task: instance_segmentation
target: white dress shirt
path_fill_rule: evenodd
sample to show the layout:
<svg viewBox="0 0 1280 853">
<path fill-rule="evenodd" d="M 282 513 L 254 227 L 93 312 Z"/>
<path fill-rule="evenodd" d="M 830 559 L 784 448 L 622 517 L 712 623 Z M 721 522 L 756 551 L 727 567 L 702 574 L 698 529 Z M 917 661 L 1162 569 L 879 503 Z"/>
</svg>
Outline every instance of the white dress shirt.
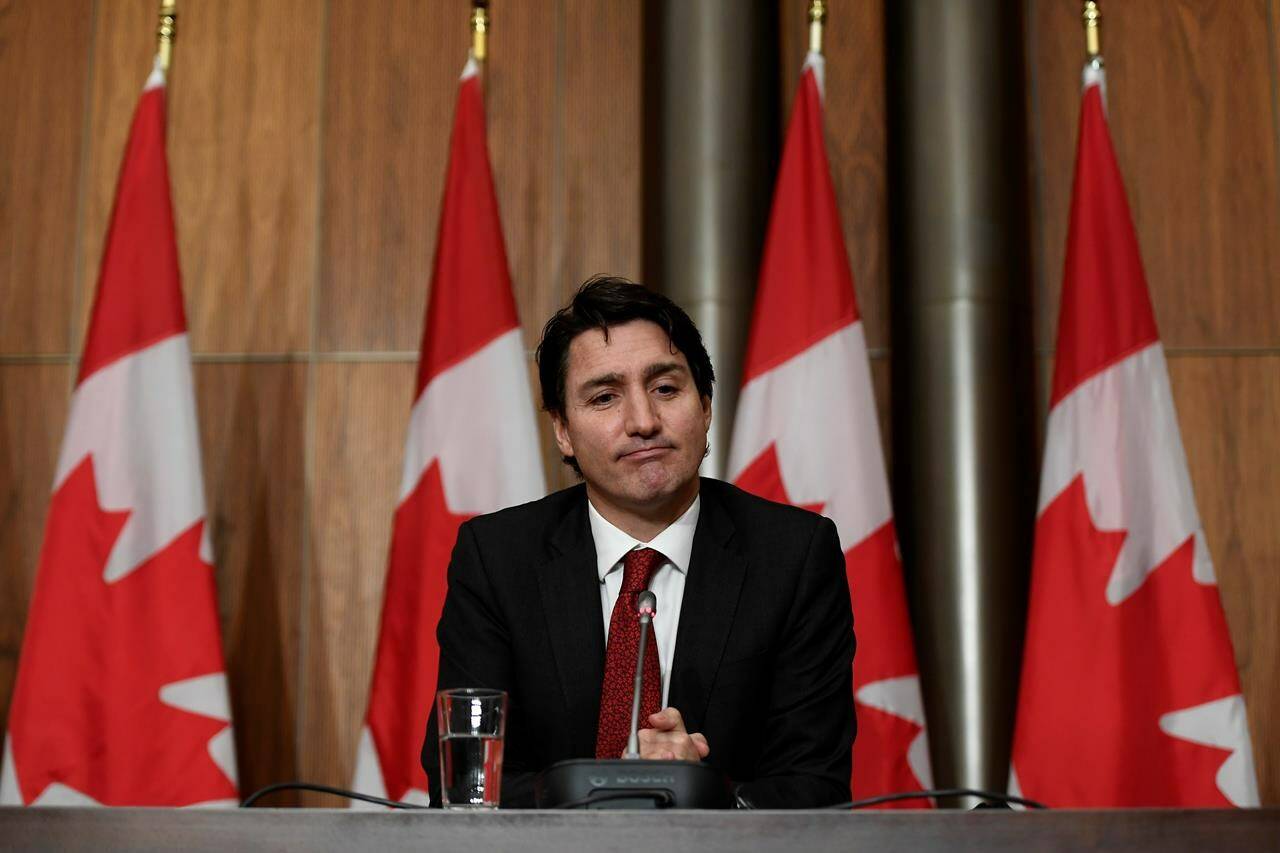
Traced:
<svg viewBox="0 0 1280 853">
<path fill-rule="evenodd" d="M 656 595 L 657 603 L 654 626 L 661 676 L 662 706 L 667 707 L 668 688 L 681 607 L 694 536 L 700 510 L 700 495 L 687 510 L 675 521 L 647 543 L 640 542 L 608 522 L 588 500 L 590 526 L 596 550 L 606 645 L 613 610 L 621 589 L 623 577 L 623 557 L 632 549 L 649 547 L 658 551 L 667 559 L 654 574 L 649 589 Z"/>
</svg>

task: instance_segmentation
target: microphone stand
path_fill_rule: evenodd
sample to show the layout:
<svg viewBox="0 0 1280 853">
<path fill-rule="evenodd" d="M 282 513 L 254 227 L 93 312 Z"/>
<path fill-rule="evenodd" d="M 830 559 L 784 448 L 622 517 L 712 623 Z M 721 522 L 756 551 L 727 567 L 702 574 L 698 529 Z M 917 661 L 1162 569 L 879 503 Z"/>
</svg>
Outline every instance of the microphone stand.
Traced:
<svg viewBox="0 0 1280 853">
<path fill-rule="evenodd" d="M 644 663 L 650 628 L 656 608 L 656 595 L 646 589 L 637 598 L 640 631 L 628 745 L 621 759 L 572 759 L 558 762 L 539 773 L 534 782 L 535 801 L 539 808 L 636 809 L 677 808 L 728 808 L 731 804 L 728 784 L 723 774 L 704 764 L 670 760 L 646 760 L 640 758 L 638 738 Z"/>
<path fill-rule="evenodd" d="M 633 686 L 633 697 L 628 744 L 622 757 L 629 760 L 640 759 L 638 742 L 639 720 L 643 682 L 643 667 L 649 630 L 656 607 L 656 596 L 650 591 L 646 590 L 640 594 L 638 602 L 639 622 L 640 631 L 636 669 Z"/>
</svg>

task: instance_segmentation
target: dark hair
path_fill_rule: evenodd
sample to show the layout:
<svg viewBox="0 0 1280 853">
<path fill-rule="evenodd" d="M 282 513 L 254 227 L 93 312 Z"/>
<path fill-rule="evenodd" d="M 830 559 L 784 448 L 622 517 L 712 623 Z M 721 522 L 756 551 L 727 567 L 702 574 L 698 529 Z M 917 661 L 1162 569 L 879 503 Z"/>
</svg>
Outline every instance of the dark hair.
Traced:
<svg viewBox="0 0 1280 853">
<path fill-rule="evenodd" d="M 609 328 L 635 320 L 644 320 L 654 323 L 666 332 L 673 346 L 685 356 L 699 395 L 711 399 L 713 390 L 714 370 L 698 329 L 685 311 L 668 298 L 622 277 L 597 275 L 584 282 L 567 305 L 555 313 L 545 324 L 535 355 L 538 368 L 543 409 L 562 418 L 565 416 L 565 388 L 571 342 L 584 332 L 599 328 L 608 341 Z M 576 460 L 565 456 L 565 462 L 578 471 Z"/>
</svg>

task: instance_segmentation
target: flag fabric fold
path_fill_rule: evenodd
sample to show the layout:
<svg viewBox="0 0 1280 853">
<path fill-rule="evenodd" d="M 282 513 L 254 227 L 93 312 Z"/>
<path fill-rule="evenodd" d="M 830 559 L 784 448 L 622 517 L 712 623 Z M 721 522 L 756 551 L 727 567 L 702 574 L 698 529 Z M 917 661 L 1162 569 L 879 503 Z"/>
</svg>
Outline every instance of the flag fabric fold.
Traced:
<svg viewBox="0 0 1280 853">
<path fill-rule="evenodd" d="M 854 747 L 851 786 L 855 798 L 928 788 L 932 783 L 920 686 L 877 418 L 863 323 L 859 315 L 823 135 L 823 58 L 811 53 L 805 64 L 790 121 L 776 185 L 745 360 L 744 377 L 730 447 L 729 476 L 738 486 L 764 497 L 822 512 L 835 522 L 845 556 L 858 640 L 853 676 L 859 731 Z"/>
<path fill-rule="evenodd" d="M 165 151 L 165 79 L 158 67 L 148 80 L 135 111 L 120 174 L 93 307 L 60 454 L 10 712 L 0 782 L 0 804 L 148 806 L 234 805 L 238 797 L 234 748 L 200 460 L 195 400 Z"/>
<path fill-rule="evenodd" d="M 1013 751 L 1012 788 L 1054 807 L 1257 806 L 1258 794 L 1249 733 L 1233 651 L 1184 453 L 1166 365 L 1122 180 L 1108 131 L 1103 70 L 1086 66 L 1056 353 L 1038 507 L 1027 632 Z"/>
<path fill-rule="evenodd" d="M 418 758 L 434 696 L 438 651 L 435 633 L 446 591 L 446 571 L 458 528 L 468 517 L 542 497 L 545 487 L 526 357 L 512 289 L 487 150 L 483 100 L 476 62 L 468 61 L 460 81 L 413 407 L 407 435 L 398 505 L 394 519 L 379 638 L 366 719 L 359 742 L 353 787 L 360 792 L 421 804 L 428 802 L 426 777 Z"/>
</svg>

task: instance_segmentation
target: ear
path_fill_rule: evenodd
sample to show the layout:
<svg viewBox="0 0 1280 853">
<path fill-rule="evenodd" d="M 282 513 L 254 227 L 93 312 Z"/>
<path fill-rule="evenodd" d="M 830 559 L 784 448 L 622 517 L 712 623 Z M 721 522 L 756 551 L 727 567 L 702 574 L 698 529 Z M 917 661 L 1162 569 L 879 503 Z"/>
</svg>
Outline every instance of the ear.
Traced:
<svg viewBox="0 0 1280 853">
<path fill-rule="evenodd" d="M 572 443 L 566 422 L 561 415 L 552 413 L 551 418 L 556 442 L 562 456 L 571 457 L 575 455 L 573 449 Z"/>
<path fill-rule="evenodd" d="M 709 431 L 712 419 L 712 401 L 710 397 L 704 395 L 700 397 L 702 406 L 704 423 L 704 430 Z"/>
</svg>

